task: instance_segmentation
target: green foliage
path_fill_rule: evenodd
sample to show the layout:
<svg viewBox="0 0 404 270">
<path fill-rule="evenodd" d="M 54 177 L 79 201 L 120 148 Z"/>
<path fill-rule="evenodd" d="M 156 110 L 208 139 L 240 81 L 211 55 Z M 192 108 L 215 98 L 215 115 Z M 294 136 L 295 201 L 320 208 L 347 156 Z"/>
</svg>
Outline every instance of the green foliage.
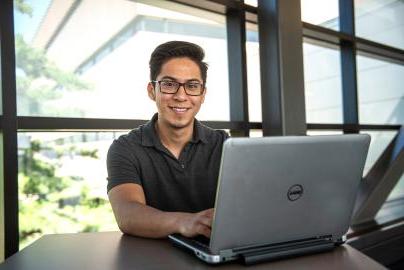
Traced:
<svg viewBox="0 0 404 270">
<path fill-rule="evenodd" d="M 90 85 L 81 80 L 76 74 L 59 69 L 55 64 L 48 60 L 44 50 L 32 47 L 26 43 L 21 35 L 17 35 L 15 39 L 17 76 L 17 93 L 19 97 L 18 102 L 18 107 L 21 114 L 31 115 L 46 114 L 50 112 L 41 104 L 45 100 L 54 100 L 62 97 L 62 93 L 61 89 L 70 91 L 85 90 L 90 89 Z"/>
<path fill-rule="evenodd" d="M 50 80 L 60 86 L 62 86 L 66 89 L 75 90 L 88 89 L 88 85 L 78 78 L 76 74 L 70 72 L 66 72 L 60 69 L 53 63 L 47 59 L 46 55 L 44 50 L 31 47 L 31 46 L 26 43 L 21 35 L 17 35 L 15 40 L 16 50 L 16 64 L 17 68 L 23 71 L 25 76 L 31 79 L 40 78 L 44 78 Z"/>
<path fill-rule="evenodd" d="M 87 149 L 83 149 L 81 150 L 80 150 L 79 154 L 82 156 L 87 156 L 93 158 L 98 159 L 98 150 L 96 149 L 91 150 Z"/>
<path fill-rule="evenodd" d="M 39 201 L 46 200 L 48 193 L 59 192 L 68 186 L 68 179 L 63 178 L 55 176 L 56 166 L 48 162 L 44 162 L 44 161 L 34 157 L 41 149 L 40 142 L 36 141 L 32 141 L 29 149 L 25 150 L 25 154 L 22 159 L 25 161 L 23 170 L 29 177 L 21 178 L 25 180 L 22 184 L 22 193 L 28 196 L 37 195 Z"/>
<path fill-rule="evenodd" d="M 15 0 L 14 3 L 16 8 L 20 13 L 30 15 L 28 16 L 32 17 L 32 11 L 33 13 L 32 7 L 27 4 L 26 4 L 24 0 Z"/>
<path fill-rule="evenodd" d="M 73 157 L 79 155 L 91 158 L 98 158 L 98 150 L 69 148 L 63 144 L 55 149 L 50 147 L 44 148 L 39 141 L 32 141 L 29 149 L 23 149 L 20 158 L 19 183 L 19 199 L 20 249 L 44 234 L 52 233 L 85 232 L 116 229 L 116 224 L 109 203 L 104 199 L 91 196 L 88 184 L 81 176 L 61 176 L 57 174 L 60 167 L 59 158 L 69 155 Z M 83 115 L 82 110 L 75 108 L 64 109 L 49 106 L 46 101 L 54 101 L 61 98 L 66 91 L 72 91 L 91 90 L 91 85 L 81 79 L 74 72 L 62 70 L 53 62 L 48 59 L 45 50 L 30 46 L 21 35 L 16 35 L 15 44 L 18 105 L 18 114 L 23 115 L 49 115 L 56 116 Z M 15 7 L 18 12 L 32 16 L 33 8 L 23 0 L 14 0 Z M 44 155 L 45 151 L 52 154 L 51 157 Z"/>
<path fill-rule="evenodd" d="M 43 155 L 42 151 L 46 150 L 47 153 L 57 151 L 49 146 L 45 147 L 38 141 L 32 141 L 30 147 L 24 150 L 20 158 L 23 164 L 23 167 L 19 174 L 19 194 L 20 202 L 19 206 L 20 222 L 20 247 L 24 247 L 44 234 L 53 233 L 80 232 L 95 232 L 101 230 L 112 230 L 116 229 L 116 225 L 111 208 L 107 200 L 97 197 L 91 196 L 91 190 L 87 183 L 79 176 L 62 177 L 57 175 L 60 164 L 57 163 L 58 159 L 46 159 Z M 60 157 L 72 155 L 71 150 L 74 156 L 81 152 L 77 147 L 73 147 L 66 145 L 63 147 L 59 146 L 58 150 Z M 86 149 L 87 152 L 96 153 L 96 151 L 90 149 Z"/>
</svg>

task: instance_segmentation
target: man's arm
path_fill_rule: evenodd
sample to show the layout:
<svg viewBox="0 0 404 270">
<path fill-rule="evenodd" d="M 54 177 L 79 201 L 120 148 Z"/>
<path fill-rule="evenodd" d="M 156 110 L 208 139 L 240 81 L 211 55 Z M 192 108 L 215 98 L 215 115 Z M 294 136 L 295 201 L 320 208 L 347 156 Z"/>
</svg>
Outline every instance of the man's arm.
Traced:
<svg viewBox="0 0 404 270">
<path fill-rule="evenodd" d="M 108 193 L 109 199 L 117 222 L 120 229 L 123 233 L 139 236 L 153 238 L 161 238 L 173 233 L 179 233 L 188 237 L 192 237 L 201 234 L 210 237 L 213 213 L 213 209 L 210 209 L 196 213 L 170 212 L 165 212 L 146 205 L 145 197 L 143 189 L 140 185 L 128 183 L 119 185 L 111 189 Z"/>
</svg>

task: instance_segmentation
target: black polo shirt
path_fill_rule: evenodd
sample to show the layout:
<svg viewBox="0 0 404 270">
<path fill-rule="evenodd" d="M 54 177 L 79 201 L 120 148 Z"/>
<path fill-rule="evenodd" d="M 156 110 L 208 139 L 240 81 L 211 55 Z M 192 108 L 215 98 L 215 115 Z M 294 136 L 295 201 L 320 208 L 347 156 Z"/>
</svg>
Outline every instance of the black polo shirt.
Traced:
<svg viewBox="0 0 404 270">
<path fill-rule="evenodd" d="M 154 114 L 152 120 L 115 140 L 110 147 L 107 156 L 108 182 L 107 191 L 118 185 L 125 183 L 135 183 L 142 186 L 146 197 L 146 204 L 164 211 L 197 212 L 214 207 L 214 203 L 223 143 L 229 137 L 225 131 L 211 129 L 195 119 L 193 139 L 186 144 L 178 159 L 165 148 L 160 141 L 154 127 L 158 115 Z"/>
</svg>

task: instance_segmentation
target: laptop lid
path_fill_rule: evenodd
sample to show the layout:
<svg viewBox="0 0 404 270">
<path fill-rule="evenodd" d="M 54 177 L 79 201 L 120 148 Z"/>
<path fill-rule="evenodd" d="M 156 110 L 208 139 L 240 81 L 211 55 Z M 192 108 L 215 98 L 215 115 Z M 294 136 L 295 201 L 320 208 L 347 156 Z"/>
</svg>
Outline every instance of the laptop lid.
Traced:
<svg viewBox="0 0 404 270">
<path fill-rule="evenodd" d="M 224 144 L 217 191 L 215 210 L 210 246 L 212 253 L 217 254 L 221 251 L 232 248 L 277 243 L 330 235 L 334 240 L 342 237 L 348 229 L 358 187 L 361 179 L 370 140 L 369 135 L 348 135 L 246 138 L 230 138 Z"/>
</svg>

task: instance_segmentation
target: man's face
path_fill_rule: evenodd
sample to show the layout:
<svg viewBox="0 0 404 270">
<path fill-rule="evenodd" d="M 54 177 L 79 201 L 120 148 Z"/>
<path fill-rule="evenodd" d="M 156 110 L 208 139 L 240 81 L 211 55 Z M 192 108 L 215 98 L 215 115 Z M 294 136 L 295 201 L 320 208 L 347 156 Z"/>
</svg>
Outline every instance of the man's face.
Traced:
<svg viewBox="0 0 404 270">
<path fill-rule="evenodd" d="M 206 90 L 199 96 L 191 96 L 187 95 L 183 86 L 180 86 L 176 94 L 166 94 L 161 92 L 157 83 L 155 84 L 156 90 L 150 82 L 148 85 L 148 94 L 150 98 L 156 102 L 159 116 L 159 122 L 172 128 L 184 128 L 193 125 L 193 121 L 201 106 L 204 100 Z M 189 58 L 182 57 L 171 59 L 161 66 L 161 71 L 157 77 L 156 81 L 166 80 L 180 82 L 178 83 L 195 82 L 203 83 L 199 66 Z"/>
</svg>

